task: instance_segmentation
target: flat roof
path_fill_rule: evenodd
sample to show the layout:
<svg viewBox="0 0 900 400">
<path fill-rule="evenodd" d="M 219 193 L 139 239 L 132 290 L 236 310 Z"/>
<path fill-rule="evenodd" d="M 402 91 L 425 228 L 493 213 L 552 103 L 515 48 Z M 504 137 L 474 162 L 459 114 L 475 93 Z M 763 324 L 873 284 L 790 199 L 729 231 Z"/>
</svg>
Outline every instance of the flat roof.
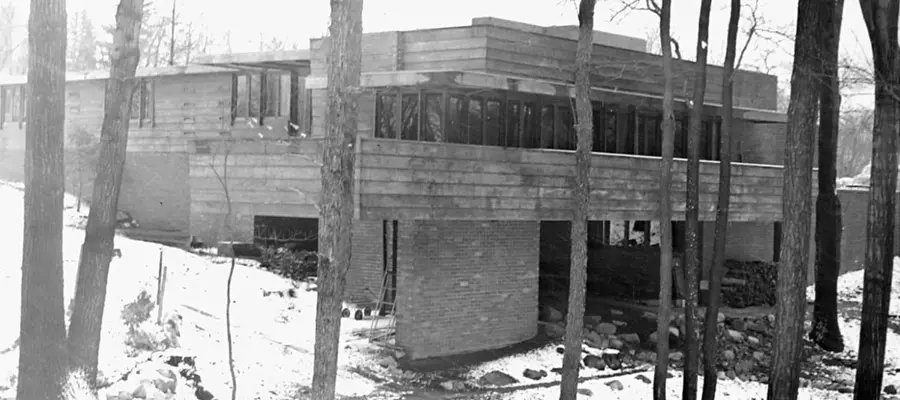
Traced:
<svg viewBox="0 0 900 400">
<path fill-rule="evenodd" d="M 307 48 L 302 50 L 288 50 L 224 54 L 199 56 L 195 58 L 194 63 L 209 66 L 236 69 L 268 69 L 291 70 L 308 70 L 310 67 L 310 52 Z"/>
<path fill-rule="evenodd" d="M 185 66 L 174 66 L 143 68 L 138 68 L 136 72 L 136 77 L 147 77 L 170 76 L 198 74 L 217 73 L 230 73 L 234 71 L 226 68 L 205 66 L 203 65 L 190 64 Z M 104 79 L 108 79 L 110 74 L 110 70 L 95 70 L 93 71 L 71 71 L 66 73 L 66 82 L 72 82 Z M 27 75 L 0 75 L 0 85 L 18 85 L 27 83 Z"/>
</svg>

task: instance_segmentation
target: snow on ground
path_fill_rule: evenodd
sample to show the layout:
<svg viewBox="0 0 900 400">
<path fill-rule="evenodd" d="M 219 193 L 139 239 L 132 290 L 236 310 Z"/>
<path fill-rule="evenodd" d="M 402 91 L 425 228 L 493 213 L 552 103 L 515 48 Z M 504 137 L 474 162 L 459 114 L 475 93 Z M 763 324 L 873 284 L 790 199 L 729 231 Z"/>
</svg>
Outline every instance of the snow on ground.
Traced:
<svg viewBox="0 0 900 400">
<path fill-rule="evenodd" d="M 226 285 L 230 264 L 220 260 L 215 261 L 177 249 L 116 236 L 115 247 L 121 250 L 122 256 L 112 260 L 104 318 L 100 357 L 100 375 L 113 377 L 133 367 L 137 359 L 128 358 L 124 343 L 126 328 L 119 317 L 122 307 L 135 299 L 141 290 L 146 290 L 155 301 L 160 250 L 168 272 L 164 305 L 165 314 L 177 313 L 183 316 L 181 346 L 185 352 L 197 357 L 197 369 L 202 374 L 204 386 L 218 398 L 229 398 L 231 388 L 228 368 L 225 320 Z M 281 398 L 276 395 L 311 383 L 316 292 L 300 292 L 299 298 L 289 300 L 262 296 L 262 289 L 279 290 L 292 287 L 289 281 L 255 268 L 250 262 L 239 262 L 235 269 L 232 290 L 232 321 L 239 393 L 238 398 L 247 399 Z M 20 301 L 23 206 L 21 186 L 2 184 L 0 188 L 0 239 L 4 244 L 9 262 L 0 272 L 0 320 L 8 322 L 0 332 L 0 393 L 17 371 L 18 350 L 7 351 L 18 337 Z M 368 323 L 345 320 L 342 331 L 346 344 L 341 353 L 337 387 L 339 394 L 349 396 L 367 395 L 376 387 L 369 381 L 347 370 L 364 358 L 356 349 L 364 347 L 359 339 L 350 338 L 352 331 L 368 327 Z M 83 230 L 68 226 L 64 229 L 64 265 L 66 304 L 73 298 L 79 252 L 84 236 Z M 66 209 L 67 226 L 82 219 L 71 209 Z M 68 197 L 67 205 L 74 204 L 74 199 Z"/>
</svg>

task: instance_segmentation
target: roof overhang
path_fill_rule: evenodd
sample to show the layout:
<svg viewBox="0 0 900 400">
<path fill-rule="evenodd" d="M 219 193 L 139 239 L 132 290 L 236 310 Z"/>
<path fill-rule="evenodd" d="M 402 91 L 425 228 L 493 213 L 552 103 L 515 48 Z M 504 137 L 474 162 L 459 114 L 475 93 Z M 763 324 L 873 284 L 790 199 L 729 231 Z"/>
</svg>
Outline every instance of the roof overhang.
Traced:
<svg viewBox="0 0 900 400">
<path fill-rule="evenodd" d="M 429 87 L 450 87 L 497 90 L 575 98 L 575 86 L 570 83 L 520 77 L 477 71 L 435 70 L 427 71 L 398 71 L 362 73 L 361 78 L 361 86 L 371 88 L 412 86 Z M 650 106 L 661 104 L 664 96 L 623 90 L 613 87 L 602 87 L 594 86 L 592 90 L 592 99 L 597 101 L 616 102 Z M 734 107 L 734 118 L 759 123 L 787 123 L 786 114 L 775 111 L 742 107 Z M 327 76 L 306 77 L 306 88 L 311 89 L 324 89 L 327 85 Z M 722 104 L 707 102 L 705 106 L 710 114 L 721 115 Z M 686 99 L 676 97 L 675 102 L 685 105 Z"/>
<path fill-rule="evenodd" d="M 202 65 L 225 68 L 244 70 L 263 70 L 270 69 L 288 71 L 294 71 L 308 74 L 310 67 L 310 54 L 309 50 L 286 50 L 282 51 L 276 51 L 245 53 L 224 54 L 201 56 L 197 57 L 194 62 Z"/>
<path fill-rule="evenodd" d="M 137 68 L 135 77 L 150 78 L 156 77 L 201 74 L 230 73 L 229 69 L 200 65 L 191 64 L 184 66 L 172 66 L 141 68 Z M 66 82 L 72 82 L 110 79 L 110 70 L 95 70 L 93 71 L 70 71 L 66 73 Z M 7 75 L 5 76 L 0 76 L 0 85 L 18 85 L 27 83 L 27 75 Z"/>
</svg>

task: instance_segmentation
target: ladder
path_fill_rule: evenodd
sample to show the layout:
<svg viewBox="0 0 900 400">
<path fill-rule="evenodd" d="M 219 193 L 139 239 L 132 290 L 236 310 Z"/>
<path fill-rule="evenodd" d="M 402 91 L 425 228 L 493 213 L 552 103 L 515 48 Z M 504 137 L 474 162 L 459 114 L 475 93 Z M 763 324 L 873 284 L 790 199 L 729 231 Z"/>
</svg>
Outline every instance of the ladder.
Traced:
<svg viewBox="0 0 900 400">
<path fill-rule="evenodd" d="M 387 269 L 383 275 L 382 286 L 376 304 L 369 333 L 369 341 L 374 344 L 381 345 L 387 347 L 393 347 L 392 340 L 395 333 L 396 289 L 393 278 L 395 274 L 391 269 Z M 388 320 L 385 322 L 380 323 L 380 321 Z M 386 301 L 386 297 L 391 300 Z"/>
</svg>

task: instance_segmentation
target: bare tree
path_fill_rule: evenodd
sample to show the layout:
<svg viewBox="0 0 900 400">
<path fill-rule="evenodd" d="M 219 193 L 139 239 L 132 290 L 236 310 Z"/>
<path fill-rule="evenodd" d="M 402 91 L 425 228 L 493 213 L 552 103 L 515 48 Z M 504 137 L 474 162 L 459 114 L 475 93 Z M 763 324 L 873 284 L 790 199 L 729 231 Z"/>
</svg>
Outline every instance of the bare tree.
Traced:
<svg viewBox="0 0 900 400">
<path fill-rule="evenodd" d="M 328 73 L 326 113 L 325 117 L 326 131 L 321 173 L 322 187 L 321 218 L 319 233 L 319 257 L 317 279 L 318 285 L 312 398 L 325 400 L 334 399 L 339 347 L 341 308 L 345 287 L 346 275 L 350 265 L 353 215 L 353 172 L 358 110 L 358 98 L 360 91 L 363 0 L 331 0 L 330 46 L 327 58 L 327 69 Z"/>
<path fill-rule="evenodd" d="M 721 302 L 721 289 L 724 272 L 725 253 L 731 190 L 731 176 L 732 142 L 731 135 L 733 119 L 733 94 L 734 84 L 733 79 L 735 62 L 738 25 L 740 20 L 741 0 L 731 0 L 731 9 L 728 29 L 722 88 L 722 118 L 720 138 L 719 182 L 718 186 L 713 257 L 709 280 L 708 302 L 705 318 L 705 326 L 703 346 L 704 376 L 709 378 L 704 380 L 702 400 L 715 400 L 717 380 L 711 378 L 717 376 L 717 368 L 716 364 L 718 351 L 717 335 L 718 314 Z"/>
<path fill-rule="evenodd" d="M 812 178 L 813 132 L 816 124 L 820 86 L 817 73 L 820 69 L 821 54 L 818 50 L 820 19 L 825 17 L 823 8 L 828 8 L 826 2 L 818 0 L 800 0 L 798 4 L 798 19 L 794 53 L 795 57 L 791 82 L 791 96 L 785 140 L 785 153 L 783 199 L 783 221 L 781 262 L 778 274 L 776 296 L 776 318 L 774 351 L 768 395 L 768 399 L 796 399 L 799 388 L 800 361 L 806 306 L 806 286 L 809 261 L 811 217 L 812 211 Z"/>
<path fill-rule="evenodd" d="M 590 208 L 590 181 L 591 155 L 593 143 L 593 113 L 591 101 L 591 81 L 594 15 L 596 0 L 580 0 L 578 10 L 579 33 L 575 61 L 575 95 L 577 126 L 576 166 L 574 185 L 574 207 L 571 228 L 571 249 L 570 278 L 565 339 L 565 350 L 560 395 L 560 400 L 574 400 L 577 396 L 578 372 L 581 363 L 582 343 L 582 333 L 585 307 L 587 264 L 588 260 L 587 247 L 588 235 L 587 230 Z"/>
<path fill-rule="evenodd" d="M 112 65 L 106 87 L 104 116 L 100 137 L 99 157 L 90 210 L 85 232 L 85 239 L 82 247 L 70 325 L 68 346 L 71 369 L 84 371 L 88 384 L 96 388 L 97 368 L 102 324 L 110 262 L 113 255 L 115 229 L 117 208 L 126 158 L 126 151 L 131 105 L 136 84 L 134 79 L 140 56 L 138 40 L 140 34 L 143 0 L 120 0 L 116 13 L 116 28 L 111 55 Z"/>
<path fill-rule="evenodd" d="M 873 55 L 875 83 L 875 116 L 867 225 L 867 238 L 859 351 L 859 365 L 857 371 L 854 399 L 879 399 L 882 386 L 888 316 L 892 284 L 896 194 L 898 170 L 898 140 L 897 136 L 900 102 L 897 95 L 900 91 L 900 51 L 898 47 L 898 13 L 900 9 L 900 0 L 859 0 L 868 31 Z"/>
<path fill-rule="evenodd" d="M 654 0 L 650 0 L 652 6 L 659 17 L 659 26 L 664 76 L 663 114 L 662 123 L 662 150 L 660 184 L 660 273 L 659 308 L 657 318 L 657 334 L 658 340 L 657 359 L 654 378 L 654 400 L 664 400 L 666 396 L 666 383 L 668 367 L 669 335 L 672 295 L 672 240 L 671 219 L 671 188 L 674 147 L 674 78 L 670 31 L 671 15 L 671 0 L 662 0 L 662 4 L 659 8 Z"/>
<path fill-rule="evenodd" d="M 25 172 L 20 331 L 20 347 L 17 392 L 17 399 L 61 399 L 66 366 L 63 260 L 62 255 L 64 190 L 64 153 L 66 42 L 66 13 L 64 0 L 31 0 L 29 22 L 29 49 L 27 85 L 27 103 L 24 168 Z"/>
<path fill-rule="evenodd" d="M 685 354 L 684 381 L 682 399 L 693 400 L 697 395 L 699 352 L 699 333 L 697 312 L 701 264 L 699 206 L 699 180 L 701 141 L 703 130 L 709 27 L 709 18 L 712 0 L 702 0 L 699 16 L 695 71 L 693 83 L 692 100 L 689 104 L 690 108 L 689 128 L 687 140 L 687 186 L 685 248 L 684 258 L 685 276 Z"/>
<path fill-rule="evenodd" d="M 841 237 L 842 231 L 841 204 L 836 191 L 838 131 L 840 123 L 840 88 L 838 78 L 838 53 L 844 0 L 823 0 L 829 7 L 823 6 L 820 35 L 822 57 L 819 136 L 818 141 L 818 194 L 816 204 L 815 242 L 816 254 L 816 271 L 814 317 L 812 328 L 809 333 L 810 339 L 823 349 L 834 352 L 842 351 L 844 346 L 837 315 L 838 278 L 840 271 Z"/>
</svg>

